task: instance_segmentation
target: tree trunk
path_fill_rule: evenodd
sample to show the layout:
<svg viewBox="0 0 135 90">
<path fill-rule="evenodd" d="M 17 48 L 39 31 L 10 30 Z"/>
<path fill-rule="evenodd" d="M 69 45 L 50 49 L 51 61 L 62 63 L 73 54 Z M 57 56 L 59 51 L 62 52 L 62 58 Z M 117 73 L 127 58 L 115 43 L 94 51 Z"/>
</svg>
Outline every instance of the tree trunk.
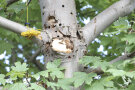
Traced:
<svg viewBox="0 0 135 90">
<path fill-rule="evenodd" d="M 70 78 L 73 76 L 73 72 L 75 72 L 79 70 L 79 66 L 78 62 L 81 57 L 86 53 L 86 48 L 92 40 L 93 40 L 110 25 L 120 17 L 127 15 L 132 12 L 135 8 L 135 0 L 121 0 L 112 5 L 92 19 L 90 23 L 87 24 L 87 25 L 80 29 L 79 28 L 77 24 L 76 13 L 75 3 L 74 0 L 39 0 L 40 4 L 42 20 L 42 23 L 43 31 L 41 32 L 42 40 L 37 39 L 39 38 L 35 38 L 32 40 L 36 40 L 39 44 L 44 54 L 45 58 L 45 63 L 52 61 L 56 59 L 60 59 L 63 61 L 62 62 L 61 66 L 65 67 L 65 76 L 66 78 Z M 5 28 L 16 33 L 21 33 L 27 30 L 28 29 L 24 26 L 20 24 L 4 18 L 0 16 L 0 26 Z M 19 1 L 17 0 L 8 0 L 11 1 Z"/>
<path fill-rule="evenodd" d="M 73 72 L 78 71 L 78 61 L 80 57 L 82 57 L 86 49 L 82 39 L 78 31 L 77 21 L 76 16 L 76 11 L 75 4 L 74 0 L 40 0 L 40 4 L 42 19 L 43 33 L 42 31 L 43 42 L 43 46 L 42 50 L 45 54 L 45 59 L 46 63 L 55 59 L 61 59 L 62 61 L 62 66 L 65 67 L 65 76 L 66 78 L 70 78 L 73 76 Z M 55 43 L 53 44 L 56 40 L 60 41 L 59 44 L 61 43 L 61 44 L 66 45 L 66 49 L 63 48 L 63 50 L 59 50 L 57 47 L 61 46 L 59 45 L 55 48 L 56 44 Z M 59 47 L 62 48 L 63 46 Z"/>
</svg>

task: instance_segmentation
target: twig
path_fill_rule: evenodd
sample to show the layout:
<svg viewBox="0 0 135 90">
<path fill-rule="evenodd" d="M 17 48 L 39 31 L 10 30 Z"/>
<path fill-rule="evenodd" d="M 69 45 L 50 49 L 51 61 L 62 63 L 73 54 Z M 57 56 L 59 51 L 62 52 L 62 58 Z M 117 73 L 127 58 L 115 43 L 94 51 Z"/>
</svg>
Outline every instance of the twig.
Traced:
<svg viewBox="0 0 135 90">
<path fill-rule="evenodd" d="M 31 85 L 29 81 L 28 80 L 28 72 L 27 70 L 26 76 L 26 80 L 29 85 L 27 86 L 30 86 Z"/>
</svg>

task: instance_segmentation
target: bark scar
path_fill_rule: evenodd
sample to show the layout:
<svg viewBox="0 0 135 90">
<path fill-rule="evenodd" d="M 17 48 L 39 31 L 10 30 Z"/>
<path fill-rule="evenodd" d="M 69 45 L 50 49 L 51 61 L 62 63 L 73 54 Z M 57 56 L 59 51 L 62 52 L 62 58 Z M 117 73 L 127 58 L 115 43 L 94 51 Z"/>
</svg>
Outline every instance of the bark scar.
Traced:
<svg viewBox="0 0 135 90">
<path fill-rule="evenodd" d="M 53 28 L 57 25 L 54 24 L 58 23 L 58 20 L 56 20 L 55 16 L 49 16 L 48 18 L 48 22 L 50 27 Z"/>
</svg>

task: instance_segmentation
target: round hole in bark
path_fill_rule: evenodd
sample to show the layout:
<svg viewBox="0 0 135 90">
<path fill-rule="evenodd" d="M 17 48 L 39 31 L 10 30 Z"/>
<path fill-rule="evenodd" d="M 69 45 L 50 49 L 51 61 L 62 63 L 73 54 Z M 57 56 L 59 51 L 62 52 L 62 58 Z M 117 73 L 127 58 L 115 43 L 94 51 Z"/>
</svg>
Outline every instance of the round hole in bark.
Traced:
<svg viewBox="0 0 135 90">
<path fill-rule="evenodd" d="M 59 37 L 59 36 L 60 35 L 56 36 Z"/>
<path fill-rule="evenodd" d="M 84 69 L 88 69 L 88 67 L 84 67 Z"/>
<path fill-rule="evenodd" d="M 45 9 L 45 6 L 43 6 L 43 9 Z"/>
<path fill-rule="evenodd" d="M 43 13 L 42 13 L 43 15 L 45 14 Z"/>
<path fill-rule="evenodd" d="M 57 32 L 56 30 L 55 32 Z"/>
<path fill-rule="evenodd" d="M 61 6 L 64 7 L 64 5 Z"/>
<path fill-rule="evenodd" d="M 63 25 L 61 24 L 60 22 L 59 26 Z"/>
<path fill-rule="evenodd" d="M 73 15 L 72 11 L 70 14 Z"/>
<path fill-rule="evenodd" d="M 71 58 L 71 56 L 68 56 L 68 58 Z"/>
<path fill-rule="evenodd" d="M 50 29 L 50 26 L 47 27 Z"/>
<path fill-rule="evenodd" d="M 54 19 L 55 21 L 55 17 L 53 16 L 49 16 L 48 19 L 48 21 Z"/>
</svg>

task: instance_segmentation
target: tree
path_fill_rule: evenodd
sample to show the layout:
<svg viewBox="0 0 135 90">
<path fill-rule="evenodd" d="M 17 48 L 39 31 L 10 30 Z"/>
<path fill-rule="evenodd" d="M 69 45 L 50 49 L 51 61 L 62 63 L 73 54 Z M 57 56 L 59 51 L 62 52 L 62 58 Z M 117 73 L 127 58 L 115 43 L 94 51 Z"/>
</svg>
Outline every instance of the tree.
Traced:
<svg viewBox="0 0 135 90">
<path fill-rule="evenodd" d="M 49 73 L 51 77 L 46 80 L 53 81 L 58 83 L 46 83 L 48 88 L 53 88 L 57 87 L 65 89 L 66 86 L 73 86 L 77 89 L 84 88 L 90 90 L 95 90 L 99 85 L 100 89 L 117 89 L 126 88 L 130 90 L 135 86 L 133 84 L 135 76 L 134 69 L 134 40 L 131 38 L 134 38 L 134 13 L 133 13 L 135 6 L 135 0 L 108 0 L 110 1 L 104 0 L 101 1 L 97 0 L 93 1 L 87 0 L 39 0 L 39 5 L 37 3 L 38 0 L 32 0 L 29 6 L 29 20 L 32 26 L 31 28 L 24 26 L 18 23 L 24 23 L 26 20 L 26 8 L 25 4 L 18 0 L 14 0 L 4 1 L 2 0 L 0 6 L 1 6 L 0 27 L 2 27 L 0 33 L 1 43 L 1 54 L 6 49 L 7 54 L 11 54 L 10 60 L 10 65 L 13 65 L 15 61 L 19 60 L 16 53 L 21 52 L 27 60 L 26 60 L 32 68 L 38 68 L 35 70 L 43 70 L 43 66 L 39 62 L 34 59 L 40 54 L 40 50 L 44 55 L 45 60 L 44 67 L 49 71 L 41 72 L 32 77 L 40 76 L 49 77 L 47 73 Z M 15 81 L 17 77 L 22 78 L 28 69 L 25 64 L 17 62 L 14 67 L 11 67 L 12 71 L 7 74 L 11 77 L 15 71 L 20 72 L 23 76 L 16 75 L 16 77 L 11 79 Z M 107 50 L 107 55 L 102 52 L 97 52 L 97 48 L 101 45 L 100 44 L 104 46 L 104 50 Z M 94 82 L 93 78 L 97 75 L 95 73 L 100 74 L 104 77 L 99 80 L 100 84 L 96 79 Z M 90 17 L 90 23 L 84 25 L 82 21 L 84 20 L 82 19 Z M 64 74 L 66 79 L 61 80 L 63 68 L 59 68 L 58 68 L 58 66 L 64 67 Z M 31 29 L 32 27 L 41 28 L 42 25 L 42 29 L 41 33 L 36 30 Z M 24 88 L 22 83 L 15 83 L 14 85 L 19 87 Z M 19 34 L 30 37 L 29 39 L 19 36 Z M 32 30 L 34 37 L 29 36 L 31 32 L 27 30 Z M 2 73 L 1 77 L 4 82 L 0 82 L 5 84 L 4 77 Z M 55 61 L 53 61 L 57 59 L 61 59 L 61 63 Z M 17 48 L 20 43 L 24 48 Z M 31 84 L 31 89 L 37 84 Z M 93 41 L 93 40 L 98 37 L 98 41 Z M 31 50 L 35 51 L 35 54 L 32 55 L 32 51 Z M 121 63 L 114 63 L 118 61 L 121 61 Z M 5 70 L 0 72 L 5 74 Z M 128 79 L 133 82 L 125 81 Z M 42 24 L 40 23 L 40 19 L 42 19 Z M 33 45 L 32 41 L 37 43 Z M 8 31 L 4 31 L 4 27 Z M 88 67 L 90 66 L 95 66 L 92 68 Z M 123 52 L 125 55 L 121 56 Z M 36 44 L 38 46 L 35 49 Z M 88 53 L 86 52 L 88 47 Z M 121 65 L 121 68 L 117 67 Z M 53 80 L 57 78 L 59 80 Z M 68 79 L 72 77 L 72 80 Z M 124 82 L 118 82 L 119 80 Z M 63 83 L 65 85 L 59 85 Z M 41 17 L 39 16 L 41 12 Z M 26 50 L 28 52 L 23 52 Z M 100 61 L 102 59 L 105 61 Z M 122 60 L 127 60 L 123 62 Z M 112 66 L 107 64 L 112 64 Z M 83 72 L 89 73 L 87 74 Z M 114 81 L 118 81 L 115 83 Z M 70 83 L 74 83 L 73 85 Z M 110 4 L 115 3 L 112 5 Z M 39 8 L 40 4 L 40 10 Z M 34 50 L 37 49 L 37 51 Z M 52 80 L 49 79 L 52 78 Z"/>
</svg>

